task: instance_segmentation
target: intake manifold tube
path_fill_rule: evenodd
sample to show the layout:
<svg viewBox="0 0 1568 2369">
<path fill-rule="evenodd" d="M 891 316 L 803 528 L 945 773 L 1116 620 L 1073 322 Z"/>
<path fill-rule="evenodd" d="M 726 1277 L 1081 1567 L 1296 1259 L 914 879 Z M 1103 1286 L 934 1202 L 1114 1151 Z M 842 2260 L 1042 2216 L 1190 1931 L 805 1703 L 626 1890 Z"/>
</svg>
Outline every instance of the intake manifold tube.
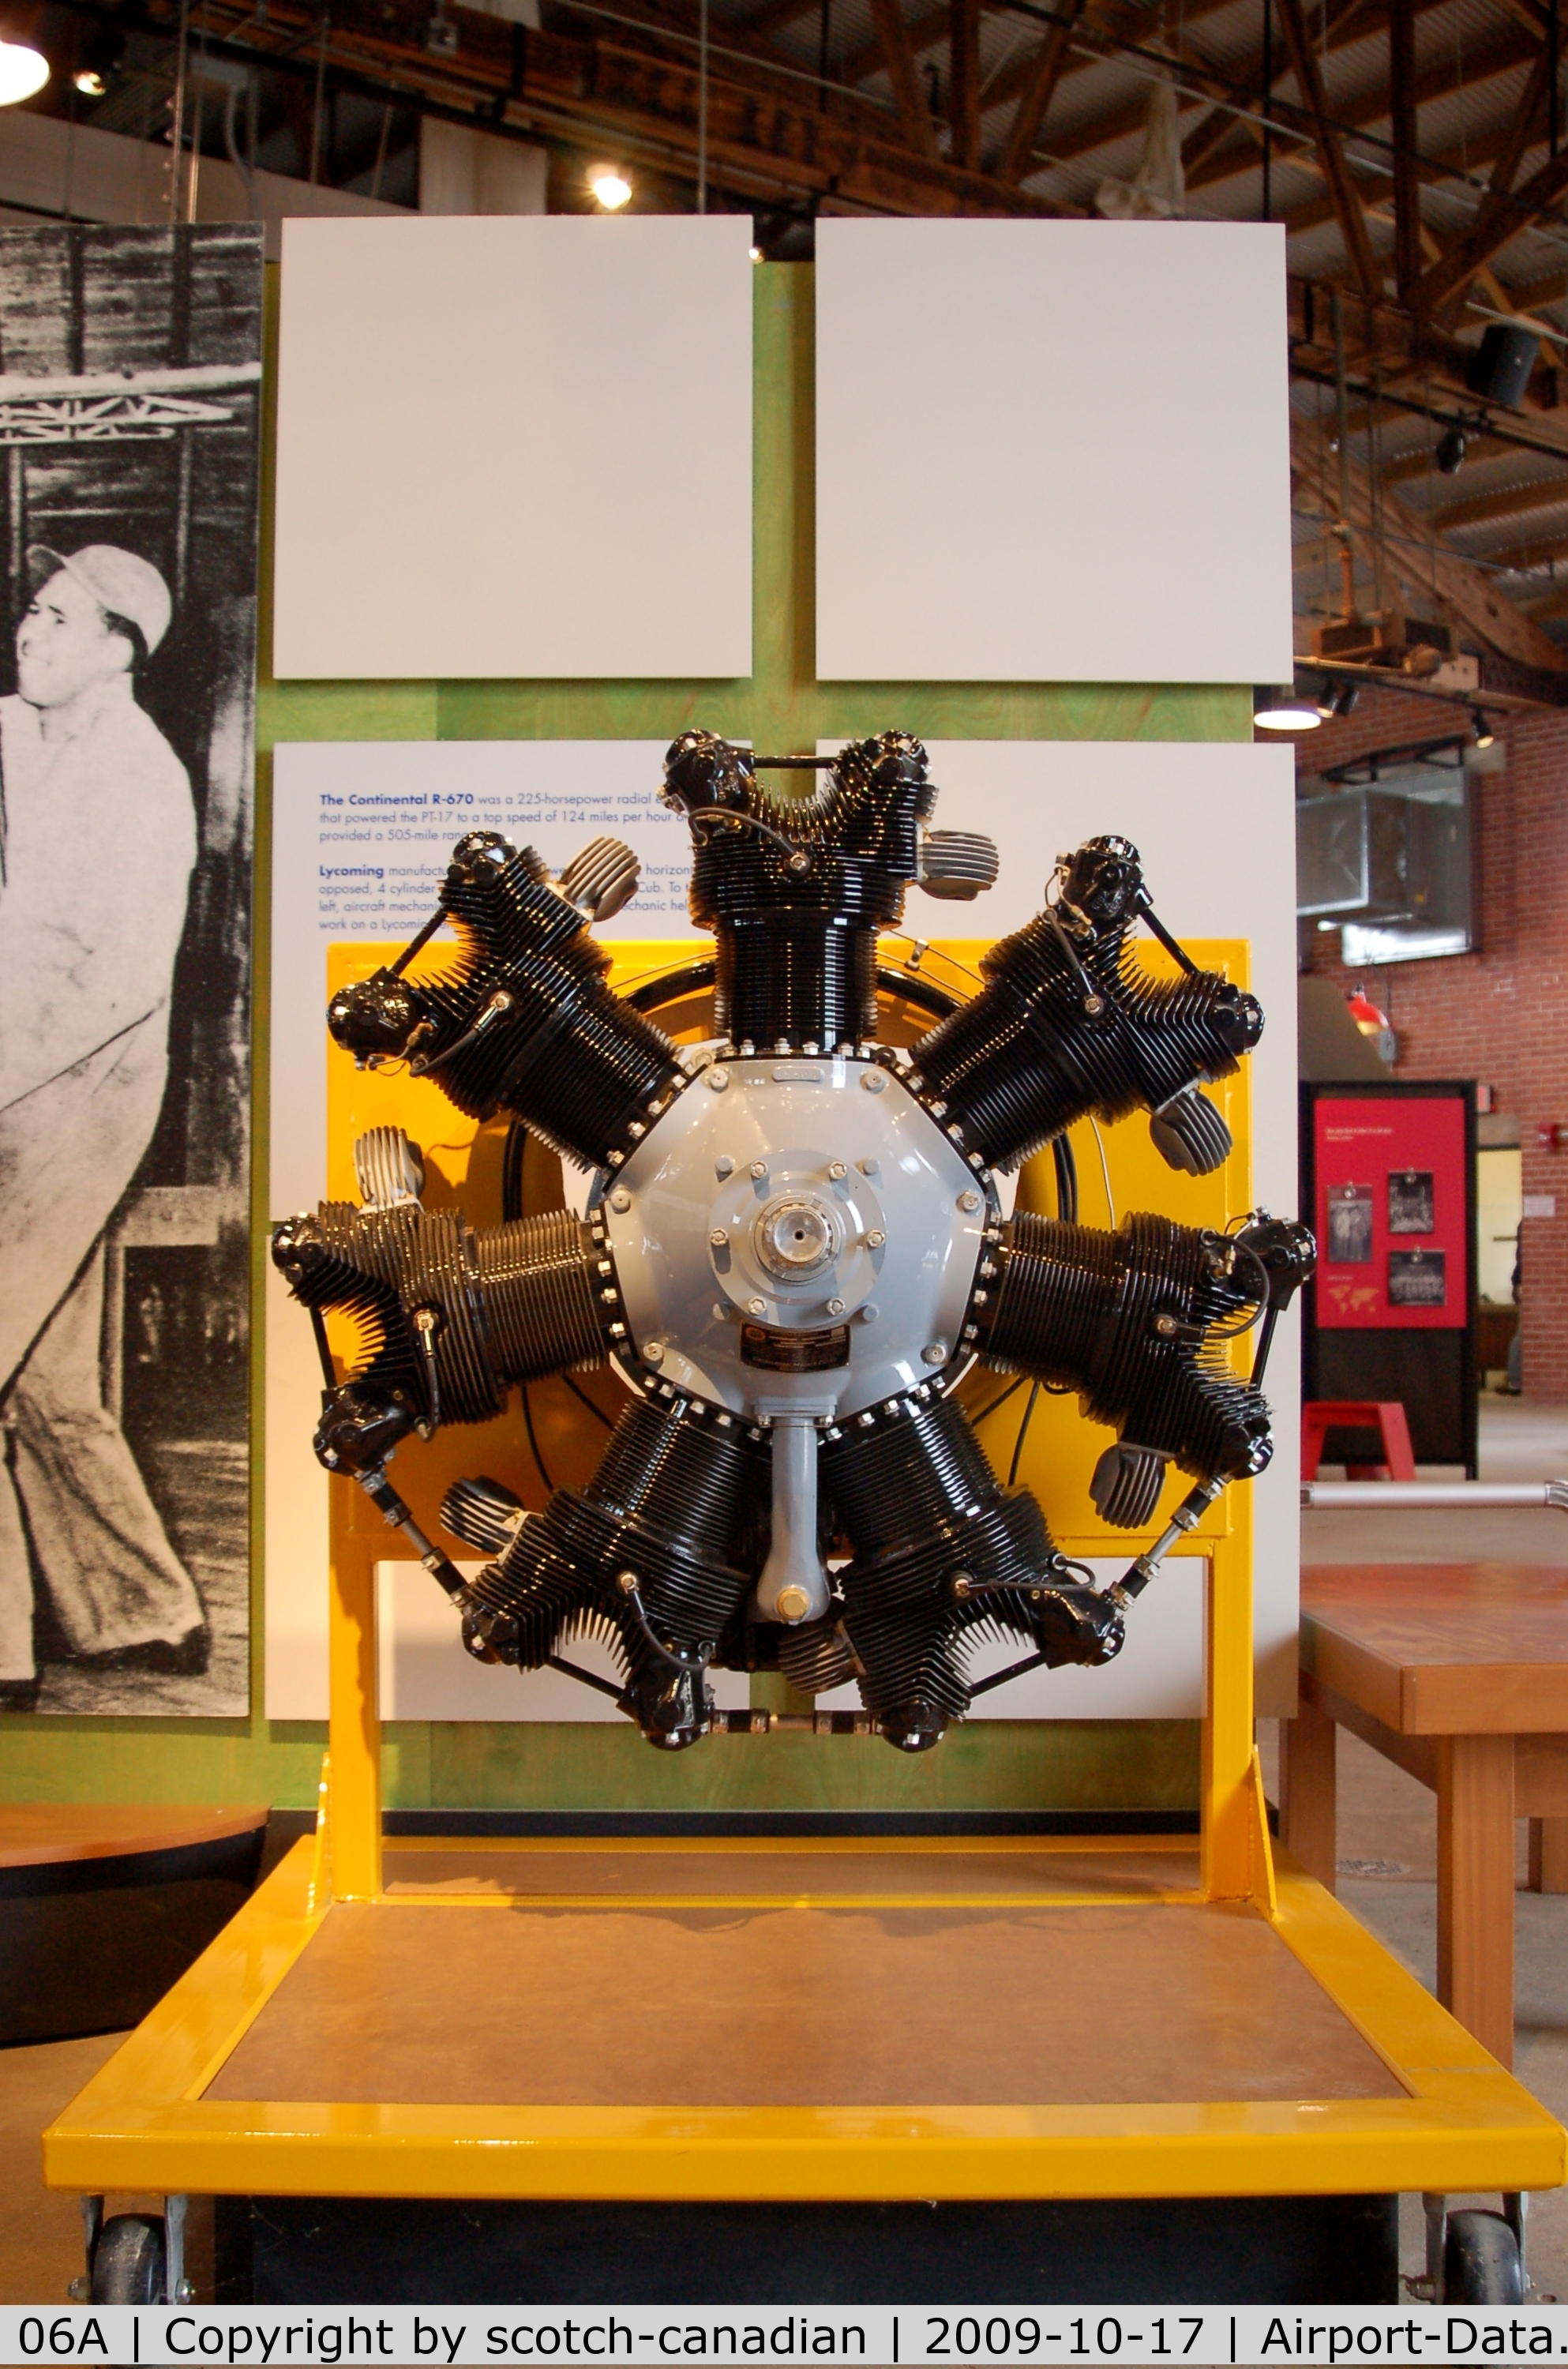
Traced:
<svg viewBox="0 0 1568 2369">
<path fill-rule="evenodd" d="M 772 1425 L 772 1538 L 769 1552 L 757 1585 L 755 1602 L 759 1618 L 793 1628 L 825 1616 L 831 1601 L 830 1583 L 818 1551 L 817 1414 L 831 1414 L 831 1403 L 759 1398 L 755 1410 Z"/>
</svg>

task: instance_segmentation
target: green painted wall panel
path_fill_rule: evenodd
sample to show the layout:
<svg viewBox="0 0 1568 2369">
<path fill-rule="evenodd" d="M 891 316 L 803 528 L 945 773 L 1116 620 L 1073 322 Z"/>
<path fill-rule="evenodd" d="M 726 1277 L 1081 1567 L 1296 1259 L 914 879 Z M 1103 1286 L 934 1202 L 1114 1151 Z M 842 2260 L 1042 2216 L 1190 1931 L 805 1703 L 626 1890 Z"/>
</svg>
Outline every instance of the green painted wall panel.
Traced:
<svg viewBox="0 0 1568 2369">
<path fill-rule="evenodd" d="M 746 1809 L 975 1810 L 1039 1806 L 1075 1808 L 1182 1806 L 1196 1803 L 1198 1783 L 1198 1729 L 1193 1722 L 980 1722 L 953 1729 L 936 1749 L 915 1758 L 897 1753 L 877 1738 L 819 1738 L 797 1731 L 766 1737 L 715 1737 L 681 1756 L 655 1753 L 631 1727 L 595 1723 L 572 1727 L 453 1725 L 431 1729 L 431 1799 L 444 1805 L 651 1809 Z M 414 1795 L 393 1795 L 387 1798 L 414 1806 Z"/>
<path fill-rule="evenodd" d="M 1186 740 L 1251 738 L 1251 691 L 1246 687 L 1032 684 L 822 684 L 815 680 L 814 328 L 811 266 L 759 266 L 755 277 L 753 679 L 736 683 L 476 682 L 441 685 L 439 738 L 670 738 L 694 723 L 774 750 L 813 748 L 818 738 L 852 737 L 898 726 L 932 738 Z M 919 532 L 918 488 L 911 493 L 910 532 Z"/>
<path fill-rule="evenodd" d="M 809 266 L 760 266 L 755 277 L 754 677 L 744 682 L 277 682 L 269 673 L 273 420 L 269 403 L 263 475 L 261 677 L 258 702 L 255 1281 L 257 1410 L 263 1372 L 260 1313 L 266 1237 L 270 750 L 280 740 L 671 737 L 693 722 L 781 750 L 898 726 L 933 738 L 1247 740 L 1252 731 L 1246 686 L 818 685 L 814 675 L 813 316 Z M 587 1807 L 1176 1807 L 1196 1801 L 1198 1734 L 1194 1722 L 980 1722 L 955 1730 L 934 1753 L 910 1760 L 874 1739 L 719 1738 L 673 1759 L 652 1752 L 630 1728 L 606 1725 L 390 1725 L 385 1733 L 385 1781 L 390 1803 Z M 326 1730 L 262 1718 L 262 1610 L 258 1580 L 253 1596 L 252 1716 L 235 1722 L 0 1716 L 0 1799 L 312 1803 Z M 263 1448 L 258 1420 L 253 1436 L 253 1568 L 260 1568 Z M 276 384 L 276 272 L 269 275 L 269 386 Z"/>
</svg>

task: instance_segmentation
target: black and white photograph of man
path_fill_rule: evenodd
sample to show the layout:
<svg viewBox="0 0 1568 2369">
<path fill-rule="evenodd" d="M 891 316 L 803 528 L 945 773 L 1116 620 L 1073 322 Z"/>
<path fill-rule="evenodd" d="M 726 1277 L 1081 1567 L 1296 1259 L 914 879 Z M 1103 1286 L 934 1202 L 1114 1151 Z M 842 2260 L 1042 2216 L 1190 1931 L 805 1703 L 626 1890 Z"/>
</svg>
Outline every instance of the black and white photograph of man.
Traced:
<svg viewBox="0 0 1568 2369">
<path fill-rule="evenodd" d="M 164 578 L 145 560 L 111 545 L 90 545 L 69 556 L 35 545 L 28 555 L 38 586 L 17 635 L 17 693 L 0 700 L 0 784 L 5 800 L 0 858 L 0 1008 L 13 1023 L 0 1038 L 0 1374 L 10 1456 L 0 1476 L 0 1688 L 24 1690 L 34 1681 L 32 1559 L 74 1656 L 196 1673 L 207 1663 L 207 1624 L 196 1589 L 175 1554 L 119 1424 L 104 1404 L 99 1373 L 108 1223 L 151 1142 L 166 1086 L 170 995 L 196 853 L 195 818 L 186 769 L 135 697 L 134 671 L 163 642 L 172 608 Z"/>
<path fill-rule="evenodd" d="M 13 684 L 0 690 L 0 1711 L 243 1712 L 247 1697 L 246 1058 L 259 253 L 253 234 L 75 230 L 0 234 L 0 439 L 6 452 Z M 29 354 L 38 280 L 65 270 L 76 289 L 77 351 Z M 90 408 L 118 359 L 125 393 Z M 209 351 L 191 344 L 196 319 L 205 320 Z"/>
</svg>

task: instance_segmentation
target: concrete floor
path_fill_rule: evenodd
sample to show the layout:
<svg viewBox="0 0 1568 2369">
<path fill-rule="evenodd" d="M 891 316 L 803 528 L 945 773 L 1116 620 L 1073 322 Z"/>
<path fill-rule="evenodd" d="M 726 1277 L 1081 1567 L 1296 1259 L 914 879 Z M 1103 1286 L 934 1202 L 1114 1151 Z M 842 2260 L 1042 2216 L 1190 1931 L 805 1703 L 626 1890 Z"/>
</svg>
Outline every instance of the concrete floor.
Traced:
<svg viewBox="0 0 1568 2369">
<path fill-rule="evenodd" d="M 0 2303 L 63 2302 L 67 2284 L 82 2265 L 76 2203 L 44 2191 L 39 2176 L 38 2133 L 113 2051 L 118 2038 L 110 2036 L 0 2051 Z M 1436 1814 L 1433 1796 L 1351 1736 L 1340 1738 L 1339 1895 L 1425 1985 L 1434 1983 L 1436 1951 Z M 1404 1516 L 1378 1512 L 1370 1501 L 1366 1514 L 1307 1516 L 1303 1523 L 1303 1554 L 1308 1562 L 1500 1559 L 1568 1564 L 1568 1516 L 1547 1513 Z M 1568 2117 L 1568 1895 L 1540 1896 L 1521 1890 L 1517 1897 L 1516 2071 L 1551 2111 Z M 1568 1411 L 1489 1396 L 1482 1401 L 1481 1471 L 1483 1478 L 1509 1481 L 1568 1476 Z M 1568 2301 L 1568 2190 L 1538 2200 L 1531 2217 L 1530 2264 L 1539 2290 Z M 1412 2272 L 1422 2268 L 1424 2240 L 1418 2199 L 1403 2208 L 1403 2259 Z M 1260 1737 L 1271 1791 L 1277 1745 L 1273 1722 L 1263 1722 Z M 110 2198 L 109 2211 L 152 2206 L 152 2199 Z M 1518 1834 L 1517 1880 L 1524 1884 L 1523 1825 Z"/>
<path fill-rule="evenodd" d="M 63 2304 L 69 2282 L 82 2271 L 83 2251 L 80 2216 L 75 2198 L 46 2191 L 40 2174 L 40 2133 L 119 2046 L 122 2035 L 113 2034 L 52 2043 L 0 2049 L 0 2301 L 8 2304 Z M 162 2209 L 148 2199 L 115 2199 L 110 2210 Z"/>
</svg>

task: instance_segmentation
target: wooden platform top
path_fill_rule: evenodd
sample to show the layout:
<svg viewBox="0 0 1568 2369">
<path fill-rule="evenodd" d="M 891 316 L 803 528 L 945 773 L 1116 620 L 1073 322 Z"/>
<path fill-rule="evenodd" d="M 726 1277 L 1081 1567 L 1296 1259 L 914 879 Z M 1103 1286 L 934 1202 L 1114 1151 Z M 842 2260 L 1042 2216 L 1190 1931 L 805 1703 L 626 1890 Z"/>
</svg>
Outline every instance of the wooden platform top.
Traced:
<svg viewBox="0 0 1568 2369">
<path fill-rule="evenodd" d="M 1568 1730 L 1568 1566 L 1489 1563 L 1306 1565 L 1301 1574 L 1301 1662 L 1304 1669 L 1399 1733 L 1439 1734 L 1547 1733 Z"/>
<path fill-rule="evenodd" d="M 863 2109 L 1402 2099 L 1408 2093 L 1268 1924 L 1250 1909 L 1137 1902 L 1059 1907 L 766 1906 L 678 1902 L 650 1909 L 403 1899 L 335 1906 L 203 2094 L 207 2100 L 423 2106 L 830 2107 Z"/>
<path fill-rule="evenodd" d="M 209 1843 L 265 1826 L 269 1814 L 267 1805 L 230 1808 L 182 1805 L 0 1803 L 0 1869 L 155 1852 Z"/>
</svg>

